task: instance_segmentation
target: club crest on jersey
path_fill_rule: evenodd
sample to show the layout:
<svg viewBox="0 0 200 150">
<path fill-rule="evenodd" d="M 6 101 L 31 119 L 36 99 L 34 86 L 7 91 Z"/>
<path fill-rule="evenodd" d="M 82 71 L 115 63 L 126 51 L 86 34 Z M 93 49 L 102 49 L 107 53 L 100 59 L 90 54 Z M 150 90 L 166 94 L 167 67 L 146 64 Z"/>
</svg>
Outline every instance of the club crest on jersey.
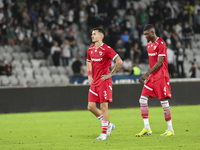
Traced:
<svg viewBox="0 0 200 150">
<path fill-rule="evenodd" d="M 154 50 L 155 50 L 157 46 L 154 46 Z"/>
<path fill-rule="evenodd" d="M 99 51 L 99 55 L 102 55 L 104 53 L 101 51 Z"/>
</svg>

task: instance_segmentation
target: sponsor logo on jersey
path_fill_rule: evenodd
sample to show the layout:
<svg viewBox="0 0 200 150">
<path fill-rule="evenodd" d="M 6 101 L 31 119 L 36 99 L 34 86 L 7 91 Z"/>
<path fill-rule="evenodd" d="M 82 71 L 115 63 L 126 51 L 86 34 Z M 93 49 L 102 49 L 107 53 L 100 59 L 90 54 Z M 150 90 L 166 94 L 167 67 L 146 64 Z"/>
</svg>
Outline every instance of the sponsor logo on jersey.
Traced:
<svg viewBox="0 0 200 150">
<path fill-rule="evenodd" d="M 157 46 L 154 46 L 154 50 L 155 50 Z"/>
<path fill-rule="evenodd" d="M 91 51 L 91 53 L 92 55 L 93 51 Z"/>
<path fill-rule="evenodd" d="M 96 62 L 101 61 L 104 59 L 102 58 L 95 59 L 93 58 L 90 60 L 94 61 L 98 61 Z"/>
<path fill-rule="evenodd" d="M 148 53 L 149 56 L 156 56 L 157 54 L 157 52 L 153 53 Z"/>
<path fill-rule="evenodd" d="M 151 43 L 151 48 L 153 46 Z"/>
<path fill-rule="evenodd" d="M 150 47 L 149 45 L 148 48 Z"/>
<path fill-rule="evenodd" d="M 104 53 L 101 51 L 99 51 L 99 55 L 102 55 Z"/>
</svg>

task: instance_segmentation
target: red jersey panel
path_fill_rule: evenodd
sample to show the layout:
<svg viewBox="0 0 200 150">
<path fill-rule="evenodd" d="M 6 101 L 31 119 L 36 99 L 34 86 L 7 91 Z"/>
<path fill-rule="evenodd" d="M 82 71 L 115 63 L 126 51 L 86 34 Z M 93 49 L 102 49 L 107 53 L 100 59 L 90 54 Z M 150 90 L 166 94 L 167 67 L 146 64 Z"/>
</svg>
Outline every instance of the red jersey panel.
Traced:
<svg viewBox="0 0 200 150">
<path fill-rule="evenodd" d="M 110 69 L 112 61 L 113 60 L 119 55 L 109 46 L 103 43 L 102 44 L 97 50 L 95 47 L 95 45 L 90 46 L 88 50 L 87 57 L 87 61 L 91 61 L 92 67 L 92 73 L 93 81 L 92 85 L 94 86 L 98 86 L 102 84 L 104 82 L 101 80 L 101 76 L 104 75 L 108 74 L 110 73 Z M 109 80 L 112 82 L 112 78 L 106 79 Z"/>
<path fill-rule="evenodd" d="M 167 50 L 165 42 L 160 38 L 158 37 L 156 41 L 152 43 L 151 41 L 147 44 L 147 48 L 149 59 L 150 70 L 155 64 L 156 64 L 158 60 L 158 56 L 165 56 L 163 62 L 162 66 L 152 73 L 150 74 L 149 79 L 150 80 L 156 81 L 161 78 L 166 77 L 170 78 L 169 77 L 168 69 L 167 56 Z"/>
</svg>

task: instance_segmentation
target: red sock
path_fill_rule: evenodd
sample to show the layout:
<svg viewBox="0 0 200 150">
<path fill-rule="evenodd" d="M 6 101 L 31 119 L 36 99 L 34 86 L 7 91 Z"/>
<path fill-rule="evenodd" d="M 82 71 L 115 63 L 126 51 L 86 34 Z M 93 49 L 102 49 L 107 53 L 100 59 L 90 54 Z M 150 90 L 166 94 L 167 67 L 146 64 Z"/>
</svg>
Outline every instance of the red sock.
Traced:
<svg viewBox="0 0 200 150">
<path fill-rule="evenodd" d="M 140 106 L 141 114 L 143 119 L 148 119 L 148 115 L 149 111 L 148 106 L 148 98 L 143 96 L 141 96 L 139 102 L 140 102 Z"/>
<path fill-rule="evenodd" d="M 163 108 L 164 112 L 165 119 L 166 121 L 170 121 L 171 119 L 171 111 L 168 100 L 164 100 L 166 101 L 162 101 L 160 102 Z"/>
<path fill-rule="evenodd" d="M 102 121 L 102 132 L 103 134 L 107 134 L 107 130 L 109 122 L 110 121 Z"/>
</svg>

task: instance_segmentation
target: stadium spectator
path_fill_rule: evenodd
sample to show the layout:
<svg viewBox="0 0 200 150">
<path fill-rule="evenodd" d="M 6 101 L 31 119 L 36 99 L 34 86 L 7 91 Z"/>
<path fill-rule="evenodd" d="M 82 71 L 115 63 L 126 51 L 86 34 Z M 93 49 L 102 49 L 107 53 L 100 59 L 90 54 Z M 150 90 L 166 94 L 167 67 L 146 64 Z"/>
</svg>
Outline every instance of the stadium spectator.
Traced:
<svg viewBox="0 0 200 150">
<path fill-rule="evenodd" d="M 194 23 L 195 31 L 198 33 L 200 33 L 200 10 L 198 10 L 198 14 L 196 15 L 194 19 Z"/>
<path fill-rule="evenodd" d="M 192 78 L 196 78 L 196 67 L 194 63 L 193 61 L 191 67 L 189 71 L 191 73 L 190 77 Z"/>
<path fill-rule="evenodd" d="M 115 46 L 115 50 L 118 54 L 123 61 L 124 59 L 126 50 L 123 45 L 123 43 L 121 39 L 119 39 L 116 44 Z"/>
<path fill-rule="evenodd" d="M 134 63 L 138 62 L 139 61 L 140 63 L 140 59 L 142 54 L 141 48 L 140 50 L 139 45 L 138 43 L 135 43 L 133 48 L 134 54 L 133 55 Z"/>
<path fill-rule="evenodd" d="M 130 37 L 128 33 L 128 30 L 124 30 L 123 34 L 119 37 L 121 38 L 123 45 L 126 44 L 124 43 L 128 41 Z"/>
<path fill-rule="evenodd" d="M 124 48 L 126 49 L 125 56 L 123 57 L 127 58 L 131 58 L 131 54 L 130 53 L 132 48 L 133 42 L 132 38 L 128 38 L 130 39 L 126 42 L 125 41 Z"/>
<path fill-rule="evenodd" d="M 174 56 L 175 58 L 174 51 L 169 47 L 171 46 L 171 42 L 168 40 L 167 42 L 166 40 L 167 50 L 167 55 L 168 69 L 169 74 L 171 78 L 174 78 L 175 69 L 174 64 Z"/>
<path fill-rule="evenodd" d="M 75 76 L 83 76 L 84 71 L 82 67 L 81 58 L 82 57 L 78 56 L 77 57 L 76 61 L 73 62 L 72 67 L 71 65 L 74 75 Z"/>
<path fill-rule="evenodd" d="M 182 33 L 183 31 L 183 37 L 185 45 L 185 48 L 189 48 L 187 47 L 190 46 L 190 49 L 193 50 L 192 45 L 191 41 L 192 42 L 194 32 L 192 27 L 189 25 L 187 21 L 186 22 L 185 20 L 184 25 Z"/>
<path fill-rule="evenodd" d="M 48 31 L 43 35 L 44 45 L 44 59 L 47 59 L 50 54 L 50 50 L 53 45 L 53 38 L 51 34 L 51 31 L 50 30 L 46 30 Z"/>
<path fill-rule="evenodd" d="M 5 71 L 7 76 L 9 76 L 13 74 L 12 69 L 12 67 L 11 62 L 8 62 L 5 66 Z"/>
<path fill-rule="evenodd" d="M 3 66 L 3 62 L 4 61 L 0 60 L 0 75 L 6 75 L 5 67 Z"/>
<path fill-rule="evenodd" d="M 43 59 L 44 57 L 43 49 L 44 47 L 43 38 L 41 36 L 41 32 L 37 32 L 37 36 L 33 38 L 32 45 L 31 44 L 33 54 L 35 59 Z"/>
<path fill-rule="evenodd" d="M 76 40 L 75 40 L 73 32 L 69 32 L 68 38 L 67 36 L 66 38 L 69 42 L 71 49 L 71 55 L 72 57 L 76 57 L 77 53 L 77 51 Z"/>
<path fill-rule="evenodd" d="M 139 22 L 138 23 L 142 26 L 142 30 L 143 29 L 145 25 L 149 23 L 149 15 L 145 12 L 145 8 L 142 7 L 140 10 L 140 14 L 139 12 L 138 17 L 139 21 L 138 19 Z"/>
<path fill-rule="evenodd" d="M 191 13 L 195 12 L 194 11 L 194 8 L 193 7 L 190 3 L 190 1 L 187 1 L 185 6 L 184 7 L 184 8 L 187 12 L 188 14 L 190 9 Z"/>
<path fill-rule="evenodd" d="M 132 67 L 132 62 L 130 58 L 128 56 L 123 62 L 122 66 L 123 68 L 123 72 L 129 72 L 130 74 Z"/>
<path fill-rule="evenodd" d="M 134 7 L 135 7 L 134 3 L 131 3 L 130 6 L 131 7 L 127 9 L 126 12 L 127 15 L 131 15 L 131 11 L 133 11 L 133 15 L 136 16 L 137 14 L 135 13 L 137 13 Z"/>
<path fill-rule="evenodd" d="M 185 77 L 184 66 L 184 59 L 187 58 L 185 53 L 185 49 L 183 44 L 181 44 L 179 49 L 175 52 L 176 56 L 176 64 L 178 76 L 178 78 L 184 78 Z M 180 73 L 180 69 L 181 67 L 181 71 Z"/>
<path fill-rule="evenodd" d="M 140 67 L 137 67 L 139 66 L 135 63 L 132 64 L 132 69 L 130 73 L 130 75 L 141 75 L 141 71 Z"/>
<path fill-rule="evenodd" d="M 6 18 L 3 18 L 1 24 L 0 23 L 0 28 L 1 42 L 2 45 L 6 45 L 8 41 L 8 34 L 7 27 Z"/>
<path fill-rule="evenodd" d="M 58 44 L 58 42 L 54 41 L 54 44 L 51 48 L 51 54 L 54 66 L 59 66 L 60 64 L 60 59 L 61 49 Z"/>
<path fill-rule="evenodd" d="M 62 45 L 61 46 L 62 54 L 63 66 L 68 66 L 69 64 L 69 63 L 71 56 L 71 49 L 69 43 L 69 41 L 68 40 L 64 40 Z"/>
</svg>

